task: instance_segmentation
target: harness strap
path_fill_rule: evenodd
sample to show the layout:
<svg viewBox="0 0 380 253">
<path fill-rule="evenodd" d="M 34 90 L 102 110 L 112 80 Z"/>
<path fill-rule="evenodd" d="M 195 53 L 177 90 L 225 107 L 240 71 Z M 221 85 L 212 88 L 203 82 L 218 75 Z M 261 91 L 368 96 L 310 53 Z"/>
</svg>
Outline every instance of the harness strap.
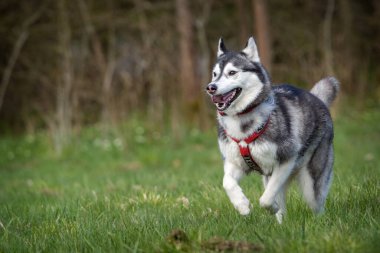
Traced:
<svg viewBox="0 0 380 253">
<path fill-rule="evenodd" d="M 228 136 L 235 142 L 237 143 L 239 147 L 240 153 L 245 162 L 250 169 L 258 171 L 259 173 L 263 175 L 263 171 L 260 167 L 254 160 L 249 148 L 249 144 L 253 142 L 263 134 L 266 129 L 268 125 L 270 120 L 268 118 L 267 122 L 261 127 L 256 131 L 246 138 L 242 140 L 237 139 L 231 136 L 225 131 L 227 135 Z"/>
</svg>

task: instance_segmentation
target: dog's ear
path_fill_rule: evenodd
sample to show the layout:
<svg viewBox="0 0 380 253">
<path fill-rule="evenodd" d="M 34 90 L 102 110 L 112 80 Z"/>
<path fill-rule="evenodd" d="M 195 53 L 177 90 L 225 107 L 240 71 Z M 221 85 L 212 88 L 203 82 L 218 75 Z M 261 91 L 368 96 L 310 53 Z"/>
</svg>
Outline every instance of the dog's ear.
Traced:
<svg viewBox="0 0 380 253">
<path fill-rule="evenodd" d="M 241 51 L 245 54 L 246 54 L 249 59 L 255 62 L 260 62 L 260 59 L 258 53 L 257 47 L 254 39 L 252 38 L 254 37 L 250 37 L 245 48 Z"/>
<path fill-rule="evenodd" d="M 217 57 L 219 57 L 228 51 L 227 50 L 227 49 L 224 43 L 223 38 L 220 38 L 219 41 L 218 46 Z"/>
</svg>

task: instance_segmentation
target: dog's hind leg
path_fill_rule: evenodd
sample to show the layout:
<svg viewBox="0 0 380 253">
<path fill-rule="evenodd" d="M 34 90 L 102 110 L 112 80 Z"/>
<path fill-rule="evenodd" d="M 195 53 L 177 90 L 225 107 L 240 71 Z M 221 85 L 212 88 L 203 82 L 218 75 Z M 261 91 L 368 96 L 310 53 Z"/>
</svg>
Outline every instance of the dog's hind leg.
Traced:
<svg viewBox="0 0 380 253">
<path fill-rule="evenodd" d="M 326 140 L 322 140 L 321 144 L 317 148 L 317 149 L 312 156 L 309 162 L 305 167 L 301 169 L 298 175 L 298 181 L 304 197 L 307 203 L 312 210 L 316 213 L 322 213 L 324 210 L 324 206 L 327 195 L 331 184 L 333 172 L 332 170 L 333 164 L 333 148 L 330 142 Z"/>
<path fill-rule="evenodd" d="M 276 213 L 275 214 L 277 220 L 279 224 L 281 224 L 286 213 L 286 194 L 288 183 L 285 183 L 283 187 L 280 190 L 275 199 L 275 203 L 274 206 L 278 209 Z M 263 181 L 264 187 L 265 189 L 267 185 L 270 177 L 268 176 L 263 176 Z"/>
<path fill-rule="evenodd" d="M 250 212 L 250 202 L 244 194 L 241 188 L 238 184 L 241 178 L 245 175 L 243 171 L 233 164 L 225 160 L 224 169 L 223 186 L 231 202 L 241 215 L 248 215 Z"/>
</svg>

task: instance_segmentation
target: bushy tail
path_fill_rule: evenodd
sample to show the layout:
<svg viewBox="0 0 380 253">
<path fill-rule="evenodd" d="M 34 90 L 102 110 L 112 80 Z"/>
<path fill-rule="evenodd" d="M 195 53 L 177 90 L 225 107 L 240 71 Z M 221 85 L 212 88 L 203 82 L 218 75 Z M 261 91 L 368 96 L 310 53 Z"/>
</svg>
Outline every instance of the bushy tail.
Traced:
<svg viewBox="0 0 380 253">
<path fill-rule="evenodd" d="M 339 92 L 339 81 L 334 77 L 326 77 L 315 84 L 313 88 L 312 88 L 310 92 L 321 100 L 329 107 L 336 97 L 338 92 Z"/>
</svg>

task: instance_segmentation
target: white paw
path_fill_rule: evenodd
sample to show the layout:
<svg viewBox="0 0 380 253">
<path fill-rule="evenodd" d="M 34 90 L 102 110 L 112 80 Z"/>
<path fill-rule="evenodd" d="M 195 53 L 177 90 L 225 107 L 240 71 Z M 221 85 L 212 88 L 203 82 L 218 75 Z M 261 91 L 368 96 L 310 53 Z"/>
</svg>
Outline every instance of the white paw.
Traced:
<svg viewBox="0 0 380 253">
<path fill-rule="evenodd" d="M 250 212 L 250 204 L 248 200 L 246 201 L 245 201 L 236 205 L 235 207 L 241 215 L 248 215 Z"/>
<path fill-rule="evenodd" d="M 282 224 L 284 213 L 283 213 L 280 211 L 279 210 L 276 214 L 276 218 L 279 224 Z"/>
<path fill-rule="evenodd" d="M 262 197 L 261 195 L 259 202 L 260 202 L 260 206 L 264 208 L 268 208 L 272 206 L 274 202 L 274 200 L 272 199 L 270 199 L 266 197 L 263 195 Z"/>
<path fill-rule="evenodd" d="M 263 195 L 260 199 L 260 206 L 266 209 L 272 213 L 277 213 L 278 209 L 279 211 L 279 207 L 278 205 L 274 200 L 266 198 Z"/>
</svg>

